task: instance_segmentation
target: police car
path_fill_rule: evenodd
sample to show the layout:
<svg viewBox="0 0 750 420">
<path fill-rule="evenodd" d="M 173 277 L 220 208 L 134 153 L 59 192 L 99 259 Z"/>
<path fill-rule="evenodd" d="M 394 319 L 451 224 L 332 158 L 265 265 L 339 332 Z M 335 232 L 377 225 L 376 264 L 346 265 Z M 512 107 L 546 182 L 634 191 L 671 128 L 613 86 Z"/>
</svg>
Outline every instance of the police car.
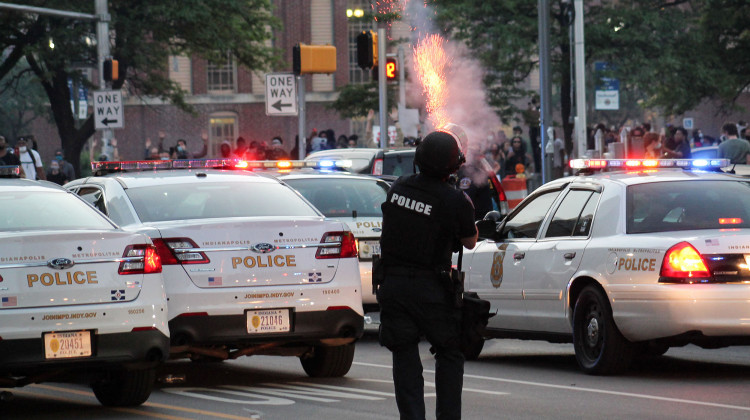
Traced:
<svg viewBox="0 0 750 420">
<path fill-rule="evenodd" d="M 104 405 L 123 406 L 139 405 L 148 399 L 154 382 L 156 365 L 169 355 L 166 298 L 161 274 L 162 266 L 152 242 L 146 235 L 123 231 L 81 199 L 52 183 L 1 177 L 0 182 L 0 361 L 0 387 L 18 387 L 44 381 L 63 382 L 85 380 L 91 383 L 95 396 Z M 0 167 L 0 175 L 18 174 L 18 167 Z"/>
<path fill-rule="evenodd" d="M 373 177 L 335 172 L 317 171 L 303 172 L 298 171 L 287 173 L 278 173 L 278 178 L 297 190 L 327 217 L 345 222 L 351 230 L 357 240 L 362 296 L 366 311 L 377 310 L 377 302 L 372 289 L 372 256 L 380 253 L 380 234 L 382 227 L 382 216 L 381 205 L 385 200 L 389 186 L 387 182 Z"/>
<path fill-rule="evenodd" d="M 485 220 L 478 222 L 481 240 L 473 250 L 465 250 L 462 267 L 466 273 L 466 288 L 491 302 L 495 316 L 488 321 L 487 338 L 544 339 L 553 342 L 572 342 L 580 369 L 589 374 L 607 374 L 625 371 L 634 357 L 663 354 L 669 347 L 693 344 L 706 348 L 750 344 L 750 325 L 747 321 L 750 296 L 750 182 L 744 177 L 699 169 L 726 167 L 727 160 L 573 160 L 570 165 L 582 174 L 549 182 L 535 191 L 502 221 Z M 483 342 L 475 342 L 474 357 L 479 354 Z M 609 172 L 594 173 L 597 168 Z"/>
<path fill-rule="evenodd" d="M 236 169 L 247 165 L 233 160 L 177 161 L 97 162 L 92 165 L 94 171 L 115 173 L 76 180 L 65 186 L 101 210 L 126 230 L 143 233 L 151 237 L 161 258 L 169 307 L 172 358 L 222 360 L 258 354 L 299 356 L 304 370 L 311 376 L 341 376 L 347 373 L 353 360 L 354 342 L 363 332 L 363 312 L 355 238 L 345 223 L 327 219 L 291 188 L 275 179 Z"/>
</svg>

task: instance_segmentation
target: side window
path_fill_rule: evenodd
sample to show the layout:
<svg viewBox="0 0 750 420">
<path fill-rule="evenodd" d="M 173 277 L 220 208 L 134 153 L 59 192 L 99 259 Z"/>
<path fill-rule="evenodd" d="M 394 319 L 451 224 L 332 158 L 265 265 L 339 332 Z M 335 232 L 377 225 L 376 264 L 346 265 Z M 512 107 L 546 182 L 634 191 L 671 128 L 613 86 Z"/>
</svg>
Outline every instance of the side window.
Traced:
<svg viewBox="0 0 750 420">
<path fill-rule="evenodd" d="M 580 190 L 570 190 L 567 194 L 556 211 L 544 237 L 568 237 L 573 235 L 580 216 L 584 207 L 587 203 L 592 194 L 592 191 Z"/>
<path fill-rule="evenodd" d="M 77 194 L 86 201 L 92 205 L 106 215 L 108 214 L 104 203 L 104 199 L 102 191 L 98 188 L 94 187 L 83 187 L 78 190 Z"/>
<path fill-rule="evenodd" d="M 559 191 L 551 191 L 541 194 L 525 204 L 523 208 L 504 224 L 502 235 L 508 238 L 535 238 L 542 222 L 552 204 L 559 194 Z"/>
<path fill-rule="evenodd" d="M 573 236 L 580 236 L 587 237 L 589 234 L 597 204 L 599 200 L 600 193 L 594 192 L 588 200 L 588 201 L 584 207 L 573 231 Z"/>
</svg>

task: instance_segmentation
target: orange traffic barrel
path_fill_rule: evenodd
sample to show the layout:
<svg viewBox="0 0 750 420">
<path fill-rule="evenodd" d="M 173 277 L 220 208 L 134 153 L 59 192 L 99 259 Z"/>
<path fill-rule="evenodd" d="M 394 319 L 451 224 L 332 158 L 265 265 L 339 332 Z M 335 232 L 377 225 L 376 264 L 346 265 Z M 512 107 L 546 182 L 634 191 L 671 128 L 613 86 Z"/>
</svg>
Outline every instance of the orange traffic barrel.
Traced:
<svg viewBox="0 0 750 420">
<path fill-rule="evenodd" d="M 524 178 L 518 178 L 507 176 L 502 181 L 502 185 L 506 195 L 508 204 L 510 210 L 513 210 L 528 194 L 527 190 L 526 179 Z"/>
</svg>

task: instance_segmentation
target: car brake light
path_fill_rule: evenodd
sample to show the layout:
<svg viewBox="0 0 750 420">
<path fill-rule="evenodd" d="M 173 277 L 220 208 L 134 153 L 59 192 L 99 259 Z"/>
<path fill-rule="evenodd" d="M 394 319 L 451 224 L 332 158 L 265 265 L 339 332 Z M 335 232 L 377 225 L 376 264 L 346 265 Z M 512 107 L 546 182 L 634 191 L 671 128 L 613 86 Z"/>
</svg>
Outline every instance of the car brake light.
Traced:
<svg viewBox="0 0 750 420">
<path fill-rule="evenodd" d="M 693 279 L 706 278 L 711 276 L 703 258 L 699 252 L 688 242 L 681 242 L 670 248 L 666 253 L 661 268 L 660 275 L 662 278 L 681 279 L 690 281 Z"/>
<path fill-rule="evenodd" d="M 321 240 L 321 244 L 332 244 L 329 246 L 323 246 L 319 247 L 315 257 L 318 259 L 341 258 L 346 258 L 357 257 L 357 246 L 353 233 L 346 231 L 340 232 L 326 232 Z"/>
<path fill-rule="evenodd" d="M 125 260 L 121 262 L 118 271 L 120 275 L 131 274 L 141 274 L 160 273 L 162 269 L 161 259 L 153 245 L 140 244 L 142 245 L 129 245 L 125 250 L 123 256 Z"/>
<path fill-rule="evenodd" d="M 199 248 L 195 242 L 188 238 L 165 238 L 161 239 L 154 239 L 154 243 L 159 255 L 162 259 L 162 264 L 166 265 L 185 264 L 203 264 L 211 262 L 204 252 L 197 252 L 192 250 Z"/>
<path fill-rule="evenodd" d="M 719 224 L 723 225 L 726 224 L 742 224 L 743 222 L 744 221 L 740 218 L 719 218 Z"/>
<path fill-rule="evenodd" d="M 372 174 L 375 175 L 382 175 L 383 173 L 383 159 L 381 158 L 376 158 L 373 163 Z"/>
</svg>

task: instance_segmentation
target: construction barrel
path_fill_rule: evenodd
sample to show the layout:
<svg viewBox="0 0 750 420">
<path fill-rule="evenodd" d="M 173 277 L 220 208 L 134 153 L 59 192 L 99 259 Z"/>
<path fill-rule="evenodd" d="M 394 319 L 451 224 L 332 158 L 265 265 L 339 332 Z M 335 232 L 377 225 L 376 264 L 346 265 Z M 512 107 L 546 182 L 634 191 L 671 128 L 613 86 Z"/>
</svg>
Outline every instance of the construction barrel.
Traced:
<svg viewBox="0 0 750 420">
<path fill-rule="evenodd" d="M 528 195 L 526 179 L 524 178 L 518 178 L 510 176 L 506 176 L 502 181 L 502 186 L 506 195 L 509 209 L 512 210 Z"/>
</svg>

